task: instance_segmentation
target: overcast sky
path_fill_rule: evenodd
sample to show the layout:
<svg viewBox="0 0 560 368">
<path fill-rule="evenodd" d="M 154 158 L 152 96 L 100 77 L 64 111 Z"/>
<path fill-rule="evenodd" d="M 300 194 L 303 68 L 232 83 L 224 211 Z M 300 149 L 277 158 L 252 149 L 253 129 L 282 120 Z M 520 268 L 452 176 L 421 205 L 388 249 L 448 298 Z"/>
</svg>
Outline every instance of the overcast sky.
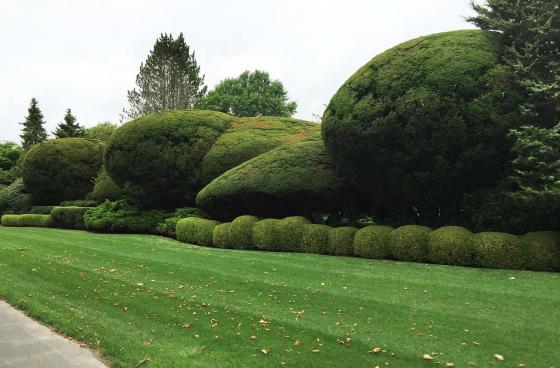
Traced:
<svg viewBox="0 0 560 368">
<path fill-rule="evenodd" d="M 196 57 L 210 89 L 223 78 L 236 76 L 245 70 L 262 69 L 283 82 L 291 98 L 298 103 L 297 118 L 314 120 L 313 114 L 322 114 L 324 107 L 342 83 L 360 67 L 378 53 L 408 39 L 432 33 L 473 27 L 462 19 L 472 13 L 467 0 L 348 0 L 340 1 L 318 0 L 197 0 L 150 1 L 146 0 L 0 0 L 0 140 L 19 141 L 20 125 L 26 114 L 30 99 L 36 97 L 43 112 L 49 133 L 62 120 L 66 108 L 71 108 L 81 125 L 90 126 L 103 121 L 119 122 L 119 112 L 127 106 L 126 91 L 133 88 L 140 64 L 146 57 L 160 33 L 184 34 L 186 41 L 196 53 Z"/>
</svg>

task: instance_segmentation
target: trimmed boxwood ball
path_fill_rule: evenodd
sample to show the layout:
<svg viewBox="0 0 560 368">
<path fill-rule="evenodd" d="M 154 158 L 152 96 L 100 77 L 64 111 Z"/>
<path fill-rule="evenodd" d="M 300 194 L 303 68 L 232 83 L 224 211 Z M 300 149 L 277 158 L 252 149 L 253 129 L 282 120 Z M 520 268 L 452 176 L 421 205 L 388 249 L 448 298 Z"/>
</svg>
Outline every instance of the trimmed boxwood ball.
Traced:
<svg viewBox="0 0 560 368">
<path fill-rule="evenodd" d="M 353 249 L 354 237 L 358 229 L 354 227 L 336 227 L 338 228 L 333 228 L 328 232 L 327 254 L 334 255 L 349 256 L 353 255 Z"/>
<path fill-rule="evenodd" d="M 233 118 L 223 113 L 201 110 L 179 110 L 157 113 L 128 122 L 115 131 L 109 140 L 105 154 L 105 168 L 114 182 L 126 190 L 126 194 L 139 203 L 147 207 L 175 208 L 192 204 L 195 196 L 201 187 L 200 164 L 203 159 L 219 136 L 228 129 Z"/>
<path fill-rule="evenodd" d="M 533 232 L 525 234 L 522 238 L 522 240 L 525 245 L 528 256 L 529 257 L 525 268 L 536 271 L 560 271 L 560 232 L 556 231 L 541 231 L 539 232 Z"/>
<path fill-rule="evenodd" d="M 416 225 L 405 225 L 393 230 L 389 235 L 389 243 L 391 250 L 391 255 L 397 260 L 403 261 L 422 262 L 427 261 L 428 255 L 428 236 L 431 231 L 428 227 Z"/>
<path fill-rule="evenodd" d="M 95 180 L 92 195 L 92 199 L 97 203 L 103 203 L 105 200 L 114 201 L 118 200 L 124 197 L 123 189 L 117 185 L 111 178 L 108 174 L 104 168 L 99 173 Z"/>
<path fill-rule="evenodd" d="M 386 259 L 391 257 L 391 251 L 389 243 L 389 233 L 394 230 L 391 227 L 382 225 L 371 225 L 361 229 L 355 234 L 354 241 L 354 255 L 364 258 L 375 259 Z"/>
<path fill-rule="evenodd" d="M 35 203 L 47 205 L 67 200 L 83 199 L 93 188 L 93 181 L 102 165 L 104 144 L 98 141 L 79 138 L 62 138 L 47 141 L 32 147 L 24 156 L 22 167 L 22 176 L 26 191 L 31 194 Z"/>
<path fill-rule="evenodd" d="M 36 214 L 23 214 L 21 215 L 3 215 L 0 221 L 1 226 L 13 227 L 53 227 L 53 221 L 50 215 Z"/>
<path fill-rule="evenodd" d="M 284 145 L 241 164 L 229 170 L 208 184 L 197 196 L 196 204 L 217 219 L 229 219 L 245 213 L 251 213 L 260 217 L 303 215 L 309 217 L 314 212 L 328 212 L 350 207 L 363 203 L 363 197 L 339 175 L 335 172 L 325 151 L 321 140 L 318 136 L 300 142 Z"/>
<path fill-rule="evenodd" d="M 253 237 L 253 228 L 255 224 L 259 219 L 257 217 L 249 215 L 245 215 L 236 218 L 232 221 L 228 231 L 227 240 L 227 248 L 240 249 L 250 249 L 254 248 Z"/>
<path fill-rule="evenodd" d="M 229 236 L 229 229 L 231 225 L 231 221 L 226 223 L 223 223 L 216 226 L 213 231 L 213 246 L 219 248 L 232 248 L 228 242 Z"/>
<path fill-rule="evenodd" d="M 302 247 L 303 226 L 311 223 L 309 219 L 301 216 L 293 216 L 282 219 L 277 225 L 278 235 L 278 240 L 275 250 L 282 251 L 299 251 Z"/>
<path fill-rule="evenodd" d="M 321 254 L 327 254 L 328 248 L 328 237 L 329 233 L 332 228 L 328 225 L 316 224 L 308 224 L 302 226 L 302 235 L 301 246 L 300 251 L 303 252 Z"/>
<path fill-rule="evenodd" d="M 203 246 L 213 246 L 213 232 L 215 227 L 220 224 L 218 221 L 211 220 L 194 217 L 189 217 L 178 221 L 176 229 L 177 240 L 188 243 Z"/>
<path fill-rule="evenodd" d="M 322 133 L 327 150 L 332 157 L 337 168 L 368 192 L 374 204 L 387 216 L 415 215 L 414 207 L 421 213 L 420 221 L 429 222 L 430 215 L 434 217 L 446 209 L 440 206 L 454 204 L 461 194 L 497 182 L 510 158 L 511 141 L 507 138 L 508 132 L 523 120 L 517 117 L 522 96 L 516 95 L 510 87 L 515 82 L 507 68 L 499 64 L 500 34 L 479 30 L 463 30 L 430 35 L 403 43 L 375 57 L 346 81 L 330 101 L 323 116 Z"/>
<path fill-rule="evenodd" d="M 438 229 L 430 233 L 428 239 L 428 260 L 433 263 L 440 264 L 471 266 L 475 265 L 474 250 L 474 234 L 462 227 L 454 226 L 446 226 Z"/>
<path fill-rule="evenodd" d="M 269 218 L 270 219 L 259 220 L 253 227 L 253 241 L 256 248 L 264 250 L 273 250 L 277 248 L 278 244 L 279 233 L 278 229 L 279 219 L 275 219 Z"/>
<path fill-rule="evenodd" d="M 526 268 L 528 261 L 528 249 L 518 236 L 506 233 L 494 232 L 483 232 L 478 234 L 474 238 L 475 253 L 478 265 L 487 268 L 521 269 Z"/>
</svg>

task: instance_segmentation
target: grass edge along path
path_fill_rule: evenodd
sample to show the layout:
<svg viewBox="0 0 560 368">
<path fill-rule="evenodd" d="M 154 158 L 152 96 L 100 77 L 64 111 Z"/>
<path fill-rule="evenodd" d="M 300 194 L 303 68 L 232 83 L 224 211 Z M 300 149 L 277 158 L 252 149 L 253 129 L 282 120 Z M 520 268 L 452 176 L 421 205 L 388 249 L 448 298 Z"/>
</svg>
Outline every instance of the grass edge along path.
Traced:
<svg viewBox="0 0 560 368">
<path fill-rule="evenodd" d="M 236 367 L 284 366 L 289 367 L 383 367 L 445 367 L 448 362 L 457 367 L 516 367 L 520 364 L 537 368 L 557 367 L 560 357 L 560 311 L 559 274 L 521 271 L 480 269 L 346 258 L 304 254 L 227 250 L 193 246 L 158 236 L 101 234 L 59 229 L 0 227 L 0 297 L 62 333 L 89 344 L 114 366 L 193 367 L 231 366 Z"/>
</svg>

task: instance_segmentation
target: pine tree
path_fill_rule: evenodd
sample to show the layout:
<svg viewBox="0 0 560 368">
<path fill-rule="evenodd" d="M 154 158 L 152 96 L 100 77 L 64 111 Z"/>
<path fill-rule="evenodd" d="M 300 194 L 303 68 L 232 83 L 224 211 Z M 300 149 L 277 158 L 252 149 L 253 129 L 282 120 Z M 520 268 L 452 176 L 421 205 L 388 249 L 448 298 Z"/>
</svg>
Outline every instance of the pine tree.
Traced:
<svg viewBox="0 0 560 368">
<path fill-rule="evenodd" d="M 46 131 L 44 127 L 45 121 L 42 119 L 44 118 L 42 113 L 38 106 L 38 101 L 34 98 L 31 99 L 30 106 L 28 109 L 28 114 L 25 119 L 26 122 L 20 123 L 23 127 L 20 137 L 22 141 L 22 146 L 26 149 L 35 144 L 41 143 L 47 139 L 47 135 Z"/>
<path fill-rule="evenodd" d="M 182 33 L 175 40 L 172 35 L 163 34 L 159 37 L 145 62 L 140 65 L 140 71 L 136 78 L 137 89 L 129 90 L 127 94 L 130 105 L 129 110 L 123 110 L 127 117 L 131 119 L 157 112 L 169 110 L 193 108 L 198 99 L 205 95 L 207 88 L 204 84 L 204 75 L 200 76 L 200 68 L 196 61 L 194 52 L 190 53 L 190 47 L 186 44 Z"/>
<path fill-rule="evenodd" d="M 71 109 L 67 109 L 64 118 L 64 122 L 59 123 L 56 130 L 52 133 L 58 138 L 81 137 L 85 135 L 85 129 L 76 122 L 76 117 L 71 113 Z"/>
</svg>

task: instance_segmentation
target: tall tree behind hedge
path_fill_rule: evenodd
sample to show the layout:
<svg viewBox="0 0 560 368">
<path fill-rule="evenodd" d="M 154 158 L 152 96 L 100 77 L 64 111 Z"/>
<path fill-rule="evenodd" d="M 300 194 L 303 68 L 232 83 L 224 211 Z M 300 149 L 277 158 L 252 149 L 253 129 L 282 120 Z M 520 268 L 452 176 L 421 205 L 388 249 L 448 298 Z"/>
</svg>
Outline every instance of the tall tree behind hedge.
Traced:
<svg viewBox="0 0 560 368">
<path fill-rule="evenodd" d="M 258 116 L 279 116 L 290 117 L 296 112 L 297 106 L 296 102 L 289 101 L 284 85 L 278 80 L 271 80 L 268 72 L 256 70 L 254 72 L 246 71 L 236 78 L 229 78 L 222 81 L 212 90 L 205 96 L 201 99 L 197 107 L 228 113 L 237 116 L 247 117 Z"/>
<path fill-rule="evenodd" d="M 140 70 L 136 78 L 136 88 L 127 92 L 130 108 L 124 111 L 126 116 L 132 119 L 161 111 L 193 108 L 195 104 L 206 92 L 207 88 L 204 84 L 204 75 L 200 75 L 200 69 L 195 58 L 195 53 L 190 51 L 190 47 L 186 44 L 182 32 L 175 40 L 171 34 L 164 33 L 159 37 L 145 62 L 140 65 Z"/>
<path fill-rule="evenodd" d="M 524 91 L 527 96 L 526 103 L 521 107 L 526 119 L 525 123 L 551 127 L 560 121 L 560 2 L 556 0 L 487 0 L 483 6 L 472 1 L 472 7 L 479 14 L 467 20 L 483 29 L 497 31 L 503 33 L 504 43 L 503 61 L 512 67 L 518 78 L 519 87 Z"/>
<path fill-rule="evenodd" d="M 28 109 L 28 114 L 25 119 L 25 122 L 21 123 L 23 127 L 20 137 L 22 141 L 22 146 L 26 149 L 35 144 L 41 143 L 47 139 L 47 133 L 44 127 L 45 121 L 42 113 L 38 106 L 38 101 L 34 98 L 31 99 L 30 106 Z"/>
<path fill-rule="evenodd" d="M 85 133 L 85 129 L 76 122 L 76 117 L 72 114 L 71 109 L 67 109 L 64 117 L 64 121 L 58 124 L 57 128 L 53 134 L 58 138 L 82 137 Z"/>
</svg>

